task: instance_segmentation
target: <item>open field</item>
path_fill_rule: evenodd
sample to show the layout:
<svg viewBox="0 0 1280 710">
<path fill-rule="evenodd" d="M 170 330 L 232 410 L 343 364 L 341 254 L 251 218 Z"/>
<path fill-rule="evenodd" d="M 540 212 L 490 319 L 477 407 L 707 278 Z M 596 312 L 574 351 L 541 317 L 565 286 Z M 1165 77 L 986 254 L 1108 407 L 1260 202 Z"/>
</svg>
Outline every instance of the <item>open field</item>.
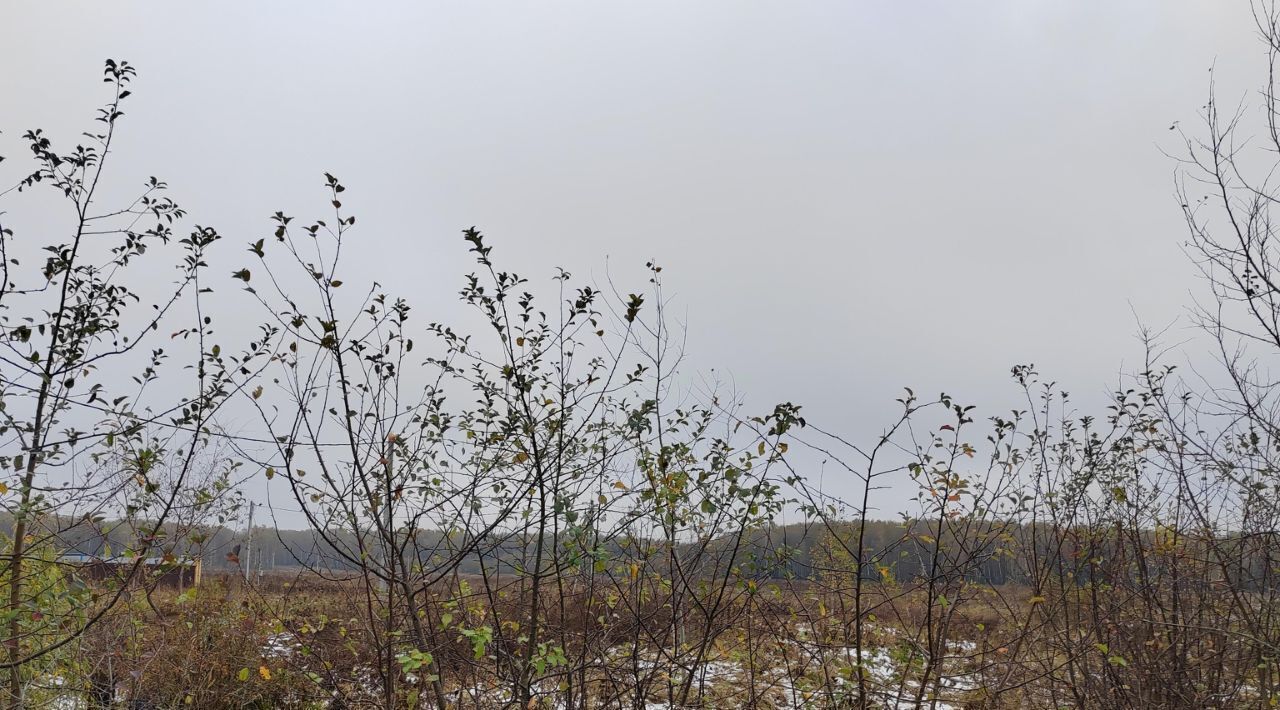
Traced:
<svg viewBox="0 0 1280 710">
<path fill-rule="evenodd" d="M 822 582 L 768 583 L 736 598 L 711 627 L 684 627 L 679 645 L 663 643 L 670 619 L 661 603 L 630 610 L 605 593 L 589 599 L 567 584 L 565 616 L 547 615 L 544 635 L 562 644 L 544 658 L 528 708 L 829 708 L 857 706 L 860 677 L 870 707 L 939 709 L 1053 707 L 1071 692 L 1067 658 L 1056 672 L 1046 646 L 1066 640 L 1035 638 L 1059 627 L 1036 612 L 1044 606 L 1027 587 L 974 587 L 960 591 L 964 601 L 946 608 L 947 618 L 930 639 L 928 606 L 920 590 L 884 586 L 866 593 L 867 621 L 861 630 L 860 658 L 845 596 Z M 234 575 L 216 575 L 193 593 L 158 592 L 133 600 L 79 641 L 77 670 L 89 684 L 72 693 L 65 677 L 48 683 L 46 698 L 58 708 L 128 707 L 133 708 L 384 708 L 386 675 L 381 668 L 382 642 L 358 613 L 364 594 L 358 580 L 325 581 L 302 575 L 270 575 L 251 587 Z M 499 638 L 486 623 L 510 611 L 489 609 L 481 577 L 467 575 L 433 591 L 441 608 L 452 610 L 433 636 L 430 669 L 402 655 L 394 663 L 396 694 L 407 707 L 436 707 L 436 689 L 445 708 L 510 708 L 521 679 L 510 671 L 521 650 L 518 640 Z M 1081 645 L 1094 647 L 1092 659 L 1074 665 L 1101 674 L 1148 662 L 1098 651 L 1082 634 Z M 1242 707 L 1264 702 L 1254 687 L 1241 683 L 1218 707 Z M 516 583 L 493 579 L 497 599 L 514 609 L 523 606 Z M 1028 635 L 1025 625 L 1031 618 L 1040 628 Z"/>
<path fill-rule="evenodd" d="M 1280 708 L 1280 0 L 1163 2 L 850 3 L 846 0 L 493 3 L 113 3 L 0 3 L 0 436 L 0 710 L 1219 710 Z"/>
</svg>

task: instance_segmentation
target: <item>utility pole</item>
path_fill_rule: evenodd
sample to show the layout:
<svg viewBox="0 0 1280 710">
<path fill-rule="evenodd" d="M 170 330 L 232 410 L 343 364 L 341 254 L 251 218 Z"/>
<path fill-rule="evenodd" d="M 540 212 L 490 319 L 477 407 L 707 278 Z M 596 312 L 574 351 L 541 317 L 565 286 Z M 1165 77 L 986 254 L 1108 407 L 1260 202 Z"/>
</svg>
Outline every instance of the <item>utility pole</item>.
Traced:
<svg viewBox="0 0 1280 710">
<path fill-rule="evenodd" d="M 398 438 L 395 433 L 388 435 L 382 463 L 384 467 L 384 477 L 385 485 L 382 494 L 382 522 L 383 532 L 382 539 L 384 571 L 387 577 L 388 604 L 391 605 L 391 585 L 397 569 L 395 538 L 393 524 L 393 467 L 394 447 Z"/>
<path fill-rule="evenodd" d="M 391 642 L 395 621 L 394 616 L 395 591 L 394 587 L 397 573 L 397 565 L 393 526 L 392 490 L 393 486 L 393 456 L 397 436 L 393 433 L 387 436 L 384 459 L 386 483 L 383 502 L 384 522 L 384 559 L 386 579 L 387 606 L 386 621 L 387 668 L 393 667 L 394 655 L 394 646 Z M 394 695 L 394 675 L 390 675 L 386 684 L 386 694 L 389 708 Z"/>
<path fill-rule="evenodd" d="M 251 500 L 249 509 L 247 537 L 245 545 L 245 553 L 241 563 L 244 573 L 245 583 L 250 582 L 251 570 L 253 530 L 253 523 L 254 511 L 256 503 Z"/>
<path fill-rule="evenodd" d="M 396 566 L 394 561 L 395 549 L 393 526 L 393 509 L 392 505 L 393 485 L 393 467 L 392 463 L 396 438 L 394 434 L 388 437 L 388 443 L 386 451 L 386 478 L 387 482 L 384 505 L 384 523 L 386 530 L 387 557 L 386 561 L 390 566 L 390 570 L 394 572 Z"/>
</svg>

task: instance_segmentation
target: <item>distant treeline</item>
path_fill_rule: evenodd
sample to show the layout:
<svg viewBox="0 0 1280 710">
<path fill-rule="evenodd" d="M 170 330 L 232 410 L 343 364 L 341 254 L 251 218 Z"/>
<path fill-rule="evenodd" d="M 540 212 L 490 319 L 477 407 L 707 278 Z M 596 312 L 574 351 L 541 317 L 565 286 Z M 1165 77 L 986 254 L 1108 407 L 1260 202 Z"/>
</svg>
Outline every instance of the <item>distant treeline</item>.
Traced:
<svg viewBox="0 0 1280 710">
<path fill-rule="evenodd" d="M 849 521 L 836 524 L 793 524 L 746 531 L 709 541 L 682 543 L 682 547 L 703 546 L 716 557 L 726 558 L 733 549 L 739 569 L 758 578 L 785 579 L 851 578 L 856 565 L 858 537 L 862 536 L 861 575 L 864 579 L 893 579 L 903 582 L 930 576 L 932 569 L 953 568 L 953 561 L 931 558 L 936 521 L 918 520 L 908 523 L 900 521 Z M 1043 567 L 1044 560 L 1059 556 L 1081 584 L 1100 574 L 1101 562 L 1117 549 L 1111 530 L 1073 530 L 1054 532 L 1042 525 L 1037 536 L 1030 526 L 994 523 L 968 533 L 963 541 L 946 532 L 944 549 L 971 560 L 965 577 L 974 582 L 995 585 L 1015 584 L 1035 586 L 1029 570 Z M 354 572 L 358 569 L 314 531 L 256 527 L 252 533 L 220 527 L 199 528 L 179 536 L 162 537 L 146 553 L 201 557 L 206 570 L 299 571 L 307 568 L 337 573 Z M 495 535 L 484 541 L 464 541 L 437 531 L 419 531 L 410 550 L 417 549 L 422 566 L 449 565 L 464 574 L 519 571 L 527 540 L 517 534 Z M 114 557 L 138 548 L 136 530 L 122 523 L 58 520 L 56 537 L 62 547 L 56 553 Z M 626 565 L 638 556 L 660 565 L 664 549 L 660 541 L 616 540 L 601 543 L 592 559 Z M 1240 560 L 1257 559 L 1257 564 L 1241 563 L 1236 569 L 1224 570 L 1224 576 L 1239 579 L 1259 579 L 1267 557 L 1242 551 Z M 1258 540 L 1255 534 L 1236 543 L 1223 534 L 1212 541 L 1218 545 L 1280 546 L 1280 539 Z M 352 550 L 360 548 L 349 533 L 330 533 Z M 0 530 L 7 534 L 13 529 L 10 516 L 0 516 Z M 1133 559 L 1133 565 L 1159 563 Z M 1027 559 L 1033 549 L 1040 562 Z M 1180 545 L 1195 545 L 1184 538 Z"/>
</svg>

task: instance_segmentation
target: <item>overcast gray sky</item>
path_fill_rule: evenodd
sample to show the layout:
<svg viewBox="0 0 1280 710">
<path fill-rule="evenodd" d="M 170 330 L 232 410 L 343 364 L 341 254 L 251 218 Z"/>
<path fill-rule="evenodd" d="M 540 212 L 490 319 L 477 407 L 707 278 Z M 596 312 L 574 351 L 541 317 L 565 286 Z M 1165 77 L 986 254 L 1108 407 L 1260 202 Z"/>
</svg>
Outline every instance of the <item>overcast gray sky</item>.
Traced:
<svg viewBox="0 0 1280 710">
<path fill-rule="evenodd" d="M 1008 366 L 1030 361 L 1065 387 L 1098 398 L 1139 355 L 1134 314 L 1161 325 L 1182 313 L 1196 284 L 1180 246 L 1185 235 L 1172 184 L 1175 164 L 1158 149 L 1176 149 L 1175 120 L 1191 131 L 1215 62 L 1222 94 L 1233 102 L 1262 79 L 1263 57 L 1246 4 L 1216 0 L 936 2 L 700 2 L 582 3 L 7 3 L 0 13 L 0 154 L 13 155 L 18 132 L 38 125 L 65 137 L 84 129 L 103 93 L 99 70 L 104 57 L 126 58 L 140 69 L 118 153 L 120 174 L 164 177 L 198 223 L 213 225 L 236 244 L 267 234 L 270 213 L 315 214 L 323 207 L 322 171 L 342 177 L 364 246 L 347 271 L 377 279 L 426 313 L 449 312 L 469 261 L 458 232 L 473 223 L 487 233 L 502 261 L 531 277 L 548 277 L 559 264 L 580 275 L 643 283 L 643 263 L 656 257 L 688 322 L 691 366 L 723 371 L 759 405 L 785 399 L 855 438 L 875 435 L 903 384 L 928 392 L 945 389 L 991 410 L 1009 403 Z"/>
</svg>

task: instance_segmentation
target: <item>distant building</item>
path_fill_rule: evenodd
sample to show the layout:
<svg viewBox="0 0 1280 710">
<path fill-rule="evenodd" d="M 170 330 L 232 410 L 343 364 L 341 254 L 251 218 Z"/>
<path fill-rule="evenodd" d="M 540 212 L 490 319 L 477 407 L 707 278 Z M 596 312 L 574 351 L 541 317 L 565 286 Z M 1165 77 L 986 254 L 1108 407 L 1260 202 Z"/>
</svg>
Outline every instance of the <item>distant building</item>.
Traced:
<svg viewBox="0 0 1280 710">
<path fill-rule="evenodd" d="M 202 575 L 202 566 L 200 558 L 171 558 L 151 557 L 143 560 L 142 565 L 131 581 L 132 586 L 172 589 L 181 593 L 187 589 L 200 586 Z M 70 553 L 60 556 L 60 563 L 70 568 L 85 581 L 115 580 L 122 581 L 128 577 L 137 560 L 123 557 L 104 558 L 100 556 L 77 553 Z"/>
</svg>

